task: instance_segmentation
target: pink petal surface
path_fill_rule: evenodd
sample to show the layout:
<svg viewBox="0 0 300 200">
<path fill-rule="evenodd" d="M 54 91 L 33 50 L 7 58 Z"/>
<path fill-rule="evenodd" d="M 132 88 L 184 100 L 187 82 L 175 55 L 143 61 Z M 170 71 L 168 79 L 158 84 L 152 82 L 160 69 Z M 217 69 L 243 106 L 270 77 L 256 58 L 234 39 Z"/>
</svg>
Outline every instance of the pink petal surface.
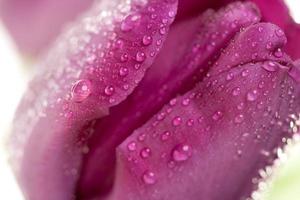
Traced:
<svg viewBox="0 0 300 200">
<path fill-rule="evenodd" d="M 284 1 L 285 0 L 271 0 L 267 1 L 261 0 L 251 0 L 259 7 L 262 12 L 262 14 L 264 21 L 274 23 L 282 28 L 284 32 L 285 32 L 289 42 L 286 47 L 286 50 L 292 58 L 297 59 L 300 57 L 300 49 L 294 47 L 300 45 L 299 37 L 298 36 L 300 32 L 300 25 L 295 22 L 290 15 L 290 14 L 289 10 Z M 283 36 L 283 32 L 278 32 L 276 33 Z"/>
<path fill-rule="evenodd" d="M 62 30 L 64 25 L 69 22 L 74 20 L 79 14 L 91 6 L 93 0 L 61 0 L 57 1 L 47 0 L 27 0 L 23 1 L 15 0 L 2 0 L 0 3 L 0 16 L 20 49 L 23 52 L 30 55 L 35 55 L 44 51 Z"/>
<path fill-rule="evenodd" d="M 252 3 L 234 3 L 217 12 L 209 10 L 197 17 L 188 9 L 204 10 L 208 4 L 218 8 L 224 1 L 179 2 L 179 14 L 174 25 L 170 26 L 176 14 L 177 2 L 173 0 L 160 0 L 134 1 L 99 1 L 80 21 L 58 40 L 57 44 L 40 63 L 40 71 L 31 83 L 17 112 L 10 147 L 12 154 L 12 163 L 21 186 L 27 199 L 84 199 L 141 200 L 172 199 L 176 200 L 211 199 L 238 199 L 248 196 L 256 186 L 252 181 L 258 178 L 258 170 L 271 163 L 275 157 L 274 150 L 283 145 L 282 138 L 291 136 L 300 130 L 295 121 L 299 118 L 299 61 L 294 62 L 284 52 L 287 39 L 280 27 L 267 23 L 256 24 L 260 21 L 260 13 Z M 262 10 L 263 20 L 270 20 L 280 25 L 286 23 L 275 15 L 268 15 L 263 2 L 257 0 Z M 276 4 L 274 9 L 280 8 L 283 4 Z"/>
<path fill-rule="evenodd" d="M 172 26 L 166 42 L 161 52 L 156 60 L 147 73 L 144 79 L 131 96 L 121 104 L 113 108 L 109 116 L 103 119 L 99 120 L 93 128 L 95 133 L 92 137 L 88 146 L 92 150 L 87 154 L 79 186 L 81 195 L 88 196 L 101 192 L 103 188 L 103 182 L 107 182 L 111 184 L 113 180 L 115 160 L 115 148 L 119 144 L 137 128 L 143 124 L 152 116 L 159 111 L 161 107 L 177 94 L 189 90 L 200 79 L 202 79 L 209 66 L 209 62 L 213 61 L 218 54 L 220 54 L 220 49 L 227 44 L 232 37 L 242 28 L 259 21 L 259 14 L 253 4 L 244 4 L 236 3 L 217 12 L 209 11 L 197 18 L 192 20 L 188 23 L 178 24 Z M 190 32 L 193 27 L 198 27 L 191 34 Z M 186 39 L 179 39 L 184 35 Z M 225 31 L 222 35 L 220 30 Z M 160 117 L 164 117 L 163 113 Z"/>
<path fill-rule="evenodd" d="M 249 63 L 240 63 L 233 68 L 228 69 L 226 65 L 221 65 L 225 69 L 207 78 L 191 91 L 171 102 L 162 109 L 157 115 L 161 113 L 167 113 L 164 119 L 154 117 L 130 136 L 118 148 L 118 155 L 116 184 L 110 199 L 141 199 L 145 200 L 166 199 L 180 200 L 185 199 L 217 199 L 239 199 L 248 197 L 255 187 L 251 178 L 259 178 L 258 170 L 272 163 L 275 156 L 274 150 L 282 145 L 282 138 L 291 136 L 295 131 L 290 128 L 290 123 L 293 119 L 295 113 L 299 113 L 300 106 L 296 100 L 300 97 L 299 84 L 288 75 L 290 62 L 287 66 L 279 64 L 287 60 L 278 61 L 265 61 L 255 60 Z M 275 32 L 274 26 L 269 24 L 260 24 L 251 27 L 242 32 L 232 44 L 238 46 L 245 35 L 250 39 L 253 34 L 252 30 L 256 30 L 255 38 L 259 39 L 265 35 L 257 30 L 257 26 Z M 230 47 L 223 51 L 228 60 L 234 59 L 230 55 Z M 129 146 L 135 143 L 136 148 L 132 150 Z M 138 140 L 141 134 L 145 135 L 143 140 Z M 277 37 L 278 43 L 283 39 Z M 220 67 L 216 65 L 211 69 L 216 71 L 215 67 Z"/>
<path fill-rule="evenodd" d="M 120 103 L 132 92 L 144 75 L 146 70 L 153 62 L 161 47 L 156 45 L 156 41 L 164 42 L 165 36 L 158 31 L 163 27 L 167 30 L 174 19 L 174 15 L 168 13 L 176 13 L 177 6 L 176 1 L 167 1 L 153 0 L 142 3 L 135 2 L 99 1 L 93 8 L 76 26 L 60 38 L 56 46 L 40 64 L 42 68 L 30 85 L 17 112 L 10 146 L 12 154 L 12 162 L 26 198 L 31 200 L 50 199 L 63 200 L 75 198 L 75 187 L 79 174 L 85 141 L 89 134 L 88 130 L 83 133 L 78 132 L 84 127 L 95 119 L 105 116 L 109 113 L 109 108 Z M 142 42 L 145 35 L 152 37 L 153 43 L 146 46 Z M 156 20 L 151 17 L 153 11 L 157 16 Z M 128 72 L 127 77 L 123 76 L 124 72 Z"/>
</svg>

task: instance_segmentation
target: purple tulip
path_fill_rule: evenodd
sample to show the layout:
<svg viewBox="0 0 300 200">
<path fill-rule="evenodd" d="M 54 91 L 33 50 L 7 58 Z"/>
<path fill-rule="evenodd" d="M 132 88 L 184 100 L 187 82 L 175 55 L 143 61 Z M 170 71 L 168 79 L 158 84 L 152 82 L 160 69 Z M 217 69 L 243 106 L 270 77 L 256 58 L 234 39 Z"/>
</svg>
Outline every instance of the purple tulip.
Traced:
<svg viewBox="0 0 300 200">
<path fill-rule="evenodd" d="M 282 1 L 274 0 L 272 5 L 278 14 L 269 13 L 265 1 L 256 0 L 257 6 L 249 2 L 237 2 L 226 5 L 229 1 L 189 1 L 165 0 L 136 0 L 119 2 L 102 0 L 95 3 L 91 10 L 58 39 L 55 45 L 41 61 L 39 71 L 30 84 L 16 114 L 13 132 L 10 142 L 11 162 L 26 199 L 66 200 L 71 199 L 98 200 L 197 200 L 201 199 L 220 200 L 246 199 L 258 187 L 255 181 L 260 179 L 259 170 L 271 164 L 276 157 L 276 150 L 284 145 L 283 140 L 299 133 L 300 110 L 299 61 L 292 61 L 300 55 L 296 47 L 298 27 L 290 18 Z M 219 10 L 206 10 L 208 6 Z"/>
</svg>

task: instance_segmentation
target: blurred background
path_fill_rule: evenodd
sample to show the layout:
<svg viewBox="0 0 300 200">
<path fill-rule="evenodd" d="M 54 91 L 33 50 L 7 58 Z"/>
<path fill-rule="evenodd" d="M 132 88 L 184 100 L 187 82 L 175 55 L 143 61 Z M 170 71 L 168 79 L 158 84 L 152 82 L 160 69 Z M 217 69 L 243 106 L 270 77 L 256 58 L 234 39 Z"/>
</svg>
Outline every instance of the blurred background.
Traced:
<svg viewBox="0 0 300 200">
<path fill-rule="evenodd" d="M 12 119 L 17 105 L 26 87 L 26 85 L 31 76 L 33 69 L 33 58 L 43 51 L 42 47 L 48 46 L 46 41 L 53 39 L 62 27 L 57 20 L 53 19 L 51 24 L 40 24 L 49 17 L 60 19 L 62 18 L 66 21 L 70 21 L 76 17 L 76 14 L 90 6 L 91 0 L 65 0 L 58 3 L 61 8 L 69 6 L 71 1 L 74 7 L 71 12 L 67 10 L 60 16 L 54 16 L 53 13 L 46 10 L 35 12 L 36 16 L 31 16 L 32 12 L 26 10 L 30 4 L 22 3 L 16 8 L 11 5 L 16 1 L 27 2 L 22 0 L 0 0 L 0 5 L 3 1 L 2 11 L 0 6 L 0 14 L 4 19 L 12 14 L 10 9 L 18 9 L 17 15 L 12 17 L 10 23 L 12 27 L 6 26 L 0 21 L 0 116 L 0 199 L 13 200 L 24 200 L 20 192 L 7 162 L 7 155 L 5 149 L 5 142 L 9 132 Z M 254 199 L 271 200 L 300 200 L 300 138 L 294 138 L 294 140 L 290 140 L 286 150 L 277 152 L 280 158 L 272 168 L 261 172 L 262 176 L 268 176 L 269 172 L 273 172 L 266 183 L 259 184 L 260 190 L 253 194 Z M 285 0 L 290 8 L 292 15 L 296 22 L 300 23 L 300 0 Z M 24 23 L 15 21 L 19 17 L 33 17 L 34 21 L 17 26 L 22 28 L 17 30 L 13 27 L 17 23 Z M 38 43 L 33 43 L 27 38 L 34 37 L 34 34 L 43 34 L 43 30 L 48 32 L 51 29 L 50 33 L 44 35 Z M 38 5 L 32 6 L 39 10 L 41 3 L 34 1 L 27 1 Z M 19 50 L 20 48 L 28 52 L 28 55 L 21 54 Z M 55 1 L 49 2 L 46 6 L 51 7 Z M 19 43 L 18 49 L 11 36 Z M 5 27 L 11 29 L 9 34 Z M 29 46 L 33 47 L 30 50 L 25 48 Z M 33 30 L 37 27 L 42 30 Z M 42 19 L 34 18 L 42 16 Z"/>
</svg>

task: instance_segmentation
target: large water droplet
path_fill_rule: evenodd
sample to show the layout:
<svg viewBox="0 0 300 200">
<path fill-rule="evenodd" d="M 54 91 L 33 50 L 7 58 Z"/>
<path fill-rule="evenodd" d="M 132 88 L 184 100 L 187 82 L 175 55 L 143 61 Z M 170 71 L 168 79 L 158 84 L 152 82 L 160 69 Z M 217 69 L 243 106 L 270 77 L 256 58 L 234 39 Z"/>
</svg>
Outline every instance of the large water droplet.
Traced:
<svg viewBox="0 0 300 200">
<path fill-rule="evenodd" d="M 122 21 L 121 25 L 121 29 L 123 32 L 127 32 L 130 31 L 136 27 L 139 23 L 141 19 L 141 15 L 137 14 L 133 14 L 128 16 Z"/>
<path fill-rule="evenodd" d="M 142 177 L 143 182 L 146 184 L 151 185 L 156 183 L 156 177 L 154 173 L 155 172 L 147 171 L 149 170 L 145 171 Z"/>
<path fill-rule="evenodd" d="M 178 162 L 182 162 L 187 160 L 188 159 L 192 156 L 192 150 L 191 146 L 190 146 L 186 144 L 180 144 L 176 146 L 175 147 L 172 152 L 172 157 L 174 161 Z"/>
<path fill-rule="evenodd" d="M 74 100 L 76 102 L 83 102 L 91 93 L 91 82 L 89 80 L 83 79 L 78 81 L 72 86 L 71 92 L 72 100 Z"/>
</svg>

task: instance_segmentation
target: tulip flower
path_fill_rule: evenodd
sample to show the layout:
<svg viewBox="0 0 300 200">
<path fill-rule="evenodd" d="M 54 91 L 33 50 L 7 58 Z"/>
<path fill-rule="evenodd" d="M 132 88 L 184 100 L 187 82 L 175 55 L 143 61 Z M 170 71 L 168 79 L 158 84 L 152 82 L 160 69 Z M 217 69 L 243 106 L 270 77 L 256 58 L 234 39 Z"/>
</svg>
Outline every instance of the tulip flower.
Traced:
<svg viewBox="0 0 300 200">
<path fill-rule="evenodd" d="M 26 199 L 67 200 L 71 199 L 94 200 L 219 200 L 248 199 L 256 189 L 261 178 L 259 171 L 272 164 L 276 157 L 276 150 L 284 146 L 284 141 L 299 133 L 300 119 L 300 67 L 297 58 L 299 54 L 296 46 L 298 27 L 291 19 L 284 4 L 278 0 L 273 0 L 272 8 L 279 14 L 268 13 L 268 5 L 263 1 L 246 2 L 216 1 L 139 0 L 119 1 L 100 0 L 96 2 L 86 14 L 57 39 L 54 46 L 40 60 L 37 74 L 30 83 L 17 111 L 9 144 L 13 169 Z"/>
</svg>

